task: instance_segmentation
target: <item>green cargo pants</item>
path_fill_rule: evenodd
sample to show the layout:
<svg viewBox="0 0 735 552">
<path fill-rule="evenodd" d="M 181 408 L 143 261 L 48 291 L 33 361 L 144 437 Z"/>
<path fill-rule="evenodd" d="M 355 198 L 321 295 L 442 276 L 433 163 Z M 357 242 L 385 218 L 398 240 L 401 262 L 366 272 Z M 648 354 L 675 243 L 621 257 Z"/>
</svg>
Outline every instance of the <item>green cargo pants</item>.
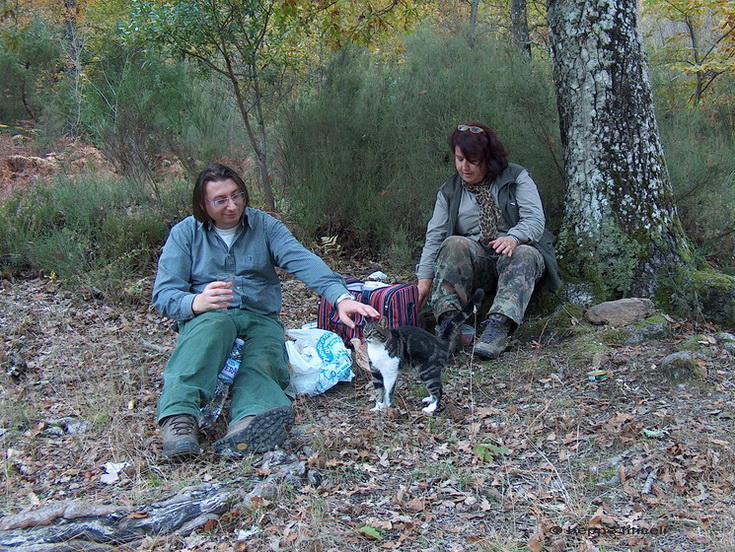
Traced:
<svg viewBox="0 0 735 552">
<path fill-rule="evenodd" d="M 284 326 L 276 316 L 263 315 L 239 309 L 230 309 L 222 311 L 211 311 L 197 316 L 193 319 L 179 324 L 179 335 L 175 349 L 163 373 L 163 390 L 158 403 L 158 421 L 170 415 L 187 414 L 198 417 L 200 407 L 210 400 L 219 374 L 237 336 L 245 341 L 242 351 L 243 360 L 231 390 L 230 421 L 234 422 L 248 415 L 253 415 L 278 406 L 289 406 L 291 402 L 284 392 L 290 381 L 290 375 L 284 341 Z"/>
<path fill-rule="evenodd" d="M 442 314 L 449 312 L 458 312 L 476 289 L 483 288 L 488 296 L 495 294 L 493 303 L 487 314 L 502 314 L 513 320 L 516 326 L 521 324 L 536 283 L 543 275 L 545 267 L 543 257 L 537 249 L 528 245 L 518 245 L 511 257 L 496 254 L 481 246 L 478 242 L 462 236 L 450 236 L 442 243 L 438 252 L 431 294 L 432 308 L 437 321 Z"/>
</svg>

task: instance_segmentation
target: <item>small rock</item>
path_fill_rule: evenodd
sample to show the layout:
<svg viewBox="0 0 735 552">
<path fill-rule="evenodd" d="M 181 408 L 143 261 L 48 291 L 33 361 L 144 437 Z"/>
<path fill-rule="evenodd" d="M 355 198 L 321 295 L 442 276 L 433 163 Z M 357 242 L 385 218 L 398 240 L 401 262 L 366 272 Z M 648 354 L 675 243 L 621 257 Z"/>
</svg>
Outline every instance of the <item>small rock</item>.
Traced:
<svg viewBox="0 0 735 552">
<path fill-rule="evenodd" d="M 27 368 L 27 364 L 24 358 L 18 353 L 11 350 L 7 356 L 10 366 L 6 369 L 6 374 L 16 380 L 25 375 Z M 2 354 L 2 361 L 6 360 L 4 352 Z"/>
<path fill-rule="evenodd" d="M 689 352 L 683 351 L 671 354 L 664 359 L 661 364 L 661 372 L 673 383 L 683 383 L 695 379 L 700 379 L 705 375 L 702 370 L 697 364 L 692 356 Z"/>
<path fill-rule="evenodd" d="M 671 325 L 667 322 L 653 322 L 655 323 L 645 324 L 642 328 L 634 327 L 629 338 L 625 340 L 625 343 L 633 345 L 642 343 L 648 340 L 664 339 L 670 336 L 671 332 Z"/>
<path fill-rule="evenodd" d="M 655 306 L 650 299 L 640 298 L 626 298 L 615 301 L 604 302 L 594 306 L 587 310 L 584 314 L 585 319 L 592 324 L 599 325 L 624 326 L 638 322 L 654 314 L 656 310 Z"/>
<path fill-rule="evenodd" d="M 47 422 L 48 427 L 44 430 L 44 434 L 52 436 L 60 436 L 65 434 L 76 435 L 85 433 L 92 425 L 92 423 L 88 421 L 72 417 L 65 417 L 53 420 Z"/>
<path fill-rule="evenodd" d="M 725 332 L 723 332 L 718 334 L 715 338 L 719 344 L 721 344 L 727 351 L 731 353 L 735 353 L 735 335 Z"/>
</svg>

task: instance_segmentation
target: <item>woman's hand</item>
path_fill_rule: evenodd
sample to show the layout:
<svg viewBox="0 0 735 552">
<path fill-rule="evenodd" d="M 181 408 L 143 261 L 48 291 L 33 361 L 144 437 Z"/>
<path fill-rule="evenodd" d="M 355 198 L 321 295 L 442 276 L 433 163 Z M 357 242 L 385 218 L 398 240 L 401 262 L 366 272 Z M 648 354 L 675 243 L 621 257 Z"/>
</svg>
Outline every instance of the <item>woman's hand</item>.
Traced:
<svg viewBox="0 0 735 552">
<path fill-rule="evenodd" d="M 232 282 L 215 281 L 208 284 L 200 294 L 196 295 L 192 304 L 192 309 L 195 314 L 199 314 L 210 311 L 224 309 L 228 308 L 233 299 Z"/>
<path fill-rule="evenodd" d="M 515 238 L 511 236 L 504 236 L 491 241 L 489 244 L 497 254 L 503 255 L 511 257 L 514 250 L 519 245 L 519 241 Z"/>
<path fill-rule="evenodd" d="M 418 279 L 417 285 L 419 294 L 418 307 L 419 312 L 421 312 L 426 302 L 429 297 L 433 281 L 433 279 Z"/>
</svg>

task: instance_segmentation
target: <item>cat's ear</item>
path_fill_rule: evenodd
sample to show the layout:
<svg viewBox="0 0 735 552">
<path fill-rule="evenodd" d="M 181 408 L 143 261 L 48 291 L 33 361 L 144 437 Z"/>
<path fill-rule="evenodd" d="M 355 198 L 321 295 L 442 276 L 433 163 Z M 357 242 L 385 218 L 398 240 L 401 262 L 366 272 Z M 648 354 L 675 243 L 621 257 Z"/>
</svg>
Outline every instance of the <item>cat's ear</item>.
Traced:
<svg viewBox="0 0 735 552">
<path fill-rule="evenodd" d="M 378 326 L 379 326 L 386 329 L 388 328 L 388 324 L 387 317 L 382 316 L 377 322 Z"/>
</svg>

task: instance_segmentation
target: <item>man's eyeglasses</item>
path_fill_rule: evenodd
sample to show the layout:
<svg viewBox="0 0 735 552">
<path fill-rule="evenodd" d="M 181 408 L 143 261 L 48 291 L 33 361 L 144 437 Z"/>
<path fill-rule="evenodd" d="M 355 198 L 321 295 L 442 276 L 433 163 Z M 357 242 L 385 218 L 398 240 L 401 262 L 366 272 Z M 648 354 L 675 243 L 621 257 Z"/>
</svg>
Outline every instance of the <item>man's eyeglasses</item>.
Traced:
<svg viewBox="0 0 735 552">
<path fill-rule="evenodd" d="M 231 196 L 224 198 L 220 198 L 213 200 L 205 200 L 216 207 L 223 207 L 231 201 L 237 205 L 243 204 L 246 193 L 242 191 L 232 194 Z"/>
<path fill-rule="evenodd" d="M 485 131 L 480 127 L 461 124 L 457 126 L 458 130 L 463 132 L 464 131 L 469 131 L 475 134 L 479 134 Z"/>
</svg>

